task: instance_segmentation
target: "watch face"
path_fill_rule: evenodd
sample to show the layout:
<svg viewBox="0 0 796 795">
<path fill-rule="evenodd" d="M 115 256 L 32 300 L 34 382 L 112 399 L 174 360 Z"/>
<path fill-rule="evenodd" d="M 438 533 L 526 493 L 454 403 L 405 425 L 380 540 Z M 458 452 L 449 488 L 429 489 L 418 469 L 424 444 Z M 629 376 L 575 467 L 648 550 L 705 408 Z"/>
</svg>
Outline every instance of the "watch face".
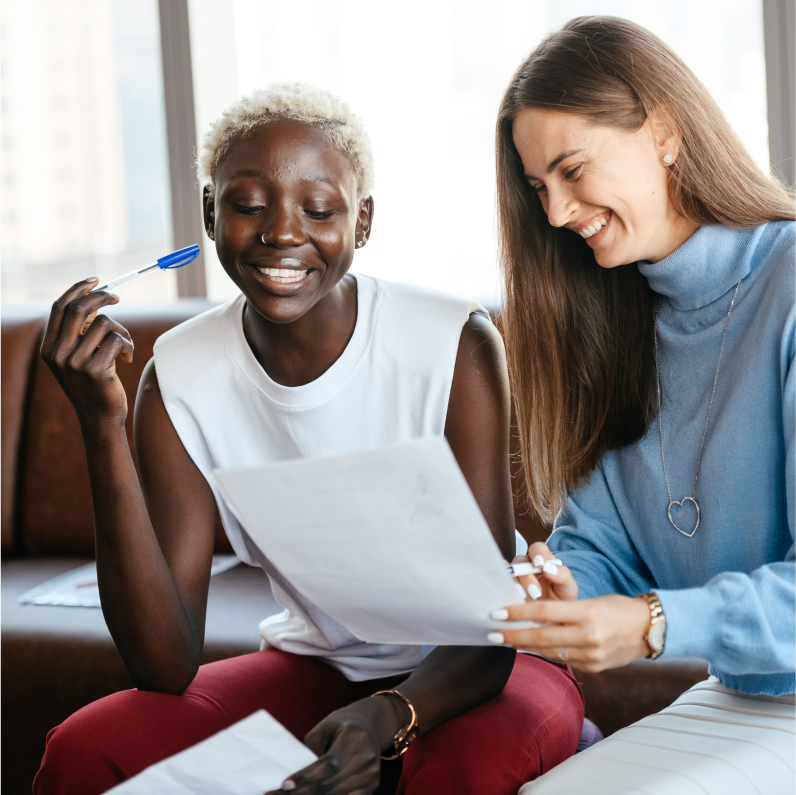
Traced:
<svg viewBox="0 0 796 795">
<path fill-rule="evenodd" d="M 663 650 L 665 637 L 666 623 L 665 621 L 661 621 L 651 628 L 648 637 L 648 643 L 654 652 L 659 653 Z"/>
</svg>

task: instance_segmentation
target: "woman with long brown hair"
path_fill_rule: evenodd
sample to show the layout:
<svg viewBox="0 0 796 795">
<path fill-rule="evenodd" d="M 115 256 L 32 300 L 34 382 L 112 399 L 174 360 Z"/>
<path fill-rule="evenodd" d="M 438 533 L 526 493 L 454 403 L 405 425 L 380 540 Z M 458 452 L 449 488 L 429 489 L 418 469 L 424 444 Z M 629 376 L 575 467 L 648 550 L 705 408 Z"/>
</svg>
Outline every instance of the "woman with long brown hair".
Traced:
<svg viewBox="0 0 796 795">
<path fill-rule="evenodd" d="M 504 327 L 530 502 L 554 528 L 548 543 L 531 546 L 529 557 L 540 572 L 522 579 L 531 597 L 527 604 L 498 612 L 495 618 L 536 620 L 542 627 L 491 634 L 489 640 L 564 660 L 578 668 L 596 672 L 644 658 L 700 657 L 709 660 L 711 677 L 683 696 L 674 706 L 597 745 L 523 788 L 523 793 L 563 792 L 587 780 L 602 791 L 780 792 L 793 790 L 794 618 L 794 432 L 796 417 L 796 374 L 794 370 L 794 203 L 787 189 L 758 169 L 702 84 L 671 49 L 642 27 L 616 17 L 586 17 L 573 20 L 542 42 L 517 70 L 504 96 L 497 125 L 498 202 L 505 290 Z"/>
</svg>

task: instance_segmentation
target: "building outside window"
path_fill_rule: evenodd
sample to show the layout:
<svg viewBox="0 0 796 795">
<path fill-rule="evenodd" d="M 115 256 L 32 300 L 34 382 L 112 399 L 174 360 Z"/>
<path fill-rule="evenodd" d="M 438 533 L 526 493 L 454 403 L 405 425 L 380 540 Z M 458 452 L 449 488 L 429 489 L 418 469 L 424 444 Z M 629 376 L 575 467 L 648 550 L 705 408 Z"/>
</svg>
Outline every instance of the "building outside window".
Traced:
<svg viewBox="0 0 796 795">
<path fill-rule="evenodd" d="M 71 284 L 90 275 L 108 279 L 167 253 L 171 245 L 170 205 L 157 0 L 13 0 L 2 5 L 2 143 L 0 208 L 2 213 L 2 301 L 7 302 L 50 302 Z M 170 273 L 144 284 L 132 284 L 125 290 L 124 300 L 172 300 L 177 297 L 175 275 Z"/>
<path fill-rule="evenodd" d="M 499 298 L 494 211 L 494 122 L 503 89 L 523 57 L 553 28 L 580 14 L 612 14 L 638 21 L 666 40 L 698 74 L 761 167 L 769 168 L 762 0 L 406 0 L 402 4 L 368 3 L 363 0 L 306 0 L 300 4 L 260 0 L 187 0 L 197 141 L 226 106 L 243 94 L 274 81 L 306 81 L 339 93 L 363 119 L 372 137 L 376 159 L 375 220 L 370 244 L 355 255 L 354 270 L 494 301 Z M 2 301 L 50 301 L 73 282 L 90 274 L 109 278 L 167 253 L 171 245 L 170 197 L 157 2 L 148 0 L 26 0 L 2 5 Z M 123 288 L 123 301 L 176 299 L 176 276 L 161 274 Z M 219 265 L 211 241 L 202 236 L 208 298 L 225 301 L 237 292 Z M 196 189 L 196 215 L 200 213 L 200 192 Z"/>
</svg>

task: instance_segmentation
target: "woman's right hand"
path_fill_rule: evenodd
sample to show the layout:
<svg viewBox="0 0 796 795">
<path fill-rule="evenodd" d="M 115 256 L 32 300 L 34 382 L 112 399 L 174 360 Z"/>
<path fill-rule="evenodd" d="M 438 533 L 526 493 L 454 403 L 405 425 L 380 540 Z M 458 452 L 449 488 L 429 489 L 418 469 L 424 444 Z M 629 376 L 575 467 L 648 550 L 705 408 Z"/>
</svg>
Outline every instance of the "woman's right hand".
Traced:
<svg viewBox="0 0 796 795">
<path fill-rule="evenodd" d="M 529 562 L 535 567 L 542 570 L 538 575 L 529 574 L 515 578 L 534 601 L 540 598 L 550 600 L 565 601 L 576 600 L 578 595 L 578 587 L 569 569 L 558 562 L 545 543 L 537 542 L 529 547 L 527 555 L 517 556 L 512 563 Z"/>
<path fill-rule="evenodd" d="M 103 307 L 118 303 L 118 297 L 106 291 L 90 293 L 98 280 L 92 277 L 72 286 L 53 305 L 41 349 L 41 354 L 76 410 L 81 425 L 110 422 L 123 424 L 127 415 L 127 401 L 125 392 L 116 373 L 116 358 L 129 363 L 133 360 L 133 343 L 127 330 L 105 315 L 98 315 L 97 311 Z"/>
<path fill-rule="evenodd" d="M 275 793 L 291 792 L 295 795 L 367 795 L 379 788 L 381 763 L 380 754 L 389 749 L 397 731 L 409 721 L 409 710 L 390 696 L 379 696 L 359 700 L 330 714 L 306 735 L 304 742 L 319 758 L 312 764 L 289 777 Z"/>
</svg>

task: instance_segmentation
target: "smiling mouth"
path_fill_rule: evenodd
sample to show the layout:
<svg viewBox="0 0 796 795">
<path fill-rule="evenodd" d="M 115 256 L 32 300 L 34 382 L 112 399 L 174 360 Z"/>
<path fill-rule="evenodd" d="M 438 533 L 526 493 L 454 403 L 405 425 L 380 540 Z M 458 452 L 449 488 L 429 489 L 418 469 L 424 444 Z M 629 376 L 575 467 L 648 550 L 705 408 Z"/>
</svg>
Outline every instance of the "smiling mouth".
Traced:
<svg viewBox="0 0 796 795">
<path fill-rule="evenodd" d="M 273 281 L 282 284 L 288 284 L 298 282 L 304 279 L 309 273 L 311 269 L 300 270 L 291 268 L 258 267 L 257 269 L 260 274 Z"/>
<path fill-rule="evenodd" d="M 597 234 L 606 226 L 610 219 L 612 214 L 611 211 L 605 213 L 594 218 L 586 225 L 575 230 L 585 239 L 587 239 Z"/>
</svg>

